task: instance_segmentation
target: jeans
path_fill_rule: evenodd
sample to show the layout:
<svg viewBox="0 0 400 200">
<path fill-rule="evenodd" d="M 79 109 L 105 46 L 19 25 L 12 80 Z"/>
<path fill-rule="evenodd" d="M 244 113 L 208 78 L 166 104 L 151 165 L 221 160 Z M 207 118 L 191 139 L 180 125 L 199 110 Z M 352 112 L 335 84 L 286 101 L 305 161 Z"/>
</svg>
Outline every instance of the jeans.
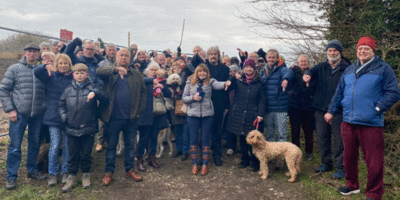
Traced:
<svg viewBox="0 0 400 200">
<path fill-rule="evenodd" d="M 287 123 L 288 113 L 284 112 L 269 112 L 266 117 L 266 140 L 270 142 L 276 142 L 274 141 L 282 142 L 286 142 L 287 140 Z M 276 137 L 276 131 L 278 135 Z"/>
<path fill-rule="evenodd" d="M 39 152 L 40 144 L 39 139 L 41 123 L 42 123 L 43 114 L 33 117 L 28 117 L 18 113 L 17 116 L 17 123 L 10 122 L 9 129 L 10 143 L 8 148 L 7 159 L 6 163 L 7 173 L 6 178 L 9 180 L 15 180 L 18 176 L 18 170 L 20 166 L 21 160 L 21 146 L 23 139 L 26 127 L 28 124 L 28 143 L 27 158 L 26 165 L 28 173 L 34 173 L 38 171 L 37 166 L 37 161 Z"/>
<path fill-rule="evenodd" d="M 178 151 L 182 151 L 183 147 L 183 138 L 184 128 L 184 124 L 180 124 L 178 125 L 174 125 L 175 140 L 176 146 L 176 150 Z"/>
<path fill-rule="evenodd" d="M 189 150 L 189 144 L 190 140 L 188 127 L 187 124 L 188 123 L 184 124 L 183 128 L 182 143 L 182 153 L 184 154 L 188 154 Z"/>
<path fill-rule="evenodd" d="M 200 137 L 202 146 L 210 146 L 210 131 L 213 119 L 213 116 L 205 117 L 189 117 L 188 115 L 188 122 L 190 137 L 190 145 L 197 145 L 198 139 L 199 130 L 201 129 Z"/>
<path fill-rule="evenodd" d="M 107 141 L 106 160 L 105 172 L 114 173 L 115 169 L 116 152 L 116 148 L 118 143 L 120 130 L 123 132 L 124 142 L 125 147 L 124 150 L 124 163 L 125 171 L 128 172 L 134 168 L 134 143 L 136 138 L 137 128 L 137 119 L 133 122 L 129 119 L 120 119 L 111 117 L 107 125 L 104 133 Z"/>
<path fill-rule="evenodd" d="M 91 155 L 94 143 L 94 135 L 84 135 L 80 137 L 68 136 L 69 155 L 68 168 L 68 173 L 72 175 L 77 175 L 77 174 L 79 170 L 79 166 L 81 167 L 82 173 L 89 173 L 91 168 L 92 159 Z"/>
<path fill-rule="evenodd" d="M 62 174 L 67 173 L 68 173 L 68 157 L 69 159 L 68 152 L 69 154 L 68 149 L 67 137 L 62 133 L 62 129 L 59 127 L 49 126 L 50 138 L 49 160 L 49 175 L 58 175 L 59 173 L 59 153 L 61 146 L 61 142 L 63 147 L 62 152 L 62 163 L 61 172 Z"/>
<path fill-rule="evenodd" d="M 99 131 L 96 136 L 97 136 L 97 140 L 96 144 L 100 144 L 103 145 L 104 143 L 104 128 L 105 130 L 104 122 L 100 120 L 99 121 Z"/>
<path fill-rule="evenodd" d="M 139 140 L 137 146 L 136 156 L 138 157 L 142 157 L 144 154 L 144 152 L 148 145 L 148 138 L 151 130 L 151 126 L 147 126 L 148 125 L 144 126 L 140 126 L 138 127 L 139 133 Z"/>
</svg>

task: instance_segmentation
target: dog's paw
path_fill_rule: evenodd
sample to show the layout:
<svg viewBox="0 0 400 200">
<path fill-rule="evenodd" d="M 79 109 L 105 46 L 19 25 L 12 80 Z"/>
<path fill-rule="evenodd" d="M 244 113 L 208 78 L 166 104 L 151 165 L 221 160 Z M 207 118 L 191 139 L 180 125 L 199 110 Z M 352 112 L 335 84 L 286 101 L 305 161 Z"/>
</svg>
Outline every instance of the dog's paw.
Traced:
<svg viewBox="0 0 400 200">
<path fill-rule="evenodd" d="M 264 176 L 260 176 L 262 177 L 260 178 L 264 180 L 267 179 L 267 175 L 263 175 Z"/>
<path fill-rule="evenodd" d="M 169 155 L 173 155 L 173 152 L 171 151 L 170 150 Z"/>
<path fill-rule="evenodd" d="M 263 173 L 261 170 L 257 173 L 260 175 L 264 174 Z"/>
<path fill-rule="evenodd" d="M 161 155 L 157 154 L 159 155 L 154 156 L 157 158 L 161 158 Z"/>
<path fill-rule="evenodd" d="M 288 179 L 288 183 L 289 182 L 293 183 L 295 180 L 294 176 L 293 178 Z"/>
<path fill-rule="evenodd" d="M 290 172 L 286 172 L 285 175 L 289 177 L 291 176 Z"/>
</svg>

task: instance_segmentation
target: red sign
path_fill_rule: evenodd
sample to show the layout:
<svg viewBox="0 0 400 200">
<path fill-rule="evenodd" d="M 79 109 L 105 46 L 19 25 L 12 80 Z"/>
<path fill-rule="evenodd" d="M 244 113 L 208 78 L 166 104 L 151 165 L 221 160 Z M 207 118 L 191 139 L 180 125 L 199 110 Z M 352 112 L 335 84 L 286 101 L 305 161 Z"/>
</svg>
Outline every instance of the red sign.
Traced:
<svg viewBox="0 0 400 200">
<path fill-rule="evenodd" d="M 73 36 L 73 32 L 71 31 L 69 31 L 65 29 L 64 30 L 60 29 L 60 38 L 63 39 L 68 40 L 72 40 Z"/>
</svg>

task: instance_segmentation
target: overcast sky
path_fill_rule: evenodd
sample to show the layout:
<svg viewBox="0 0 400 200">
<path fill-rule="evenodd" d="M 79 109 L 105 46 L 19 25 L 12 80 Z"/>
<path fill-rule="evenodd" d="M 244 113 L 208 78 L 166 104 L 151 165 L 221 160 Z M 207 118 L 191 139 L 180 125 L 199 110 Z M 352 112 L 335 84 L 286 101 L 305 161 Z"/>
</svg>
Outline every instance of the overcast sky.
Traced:
<svg viewBox="0 0 400 200">
<path fill-rule="evenodd" d="M 141 50 L 163 50 L 169 48 L 174 51 L 179 44 L 182 30 L 183 18 L 186 21 L 182 45 L 182 52 L 191 53 L 194 46 L 199 45 L 205 50 L 212 46 L 216 45 L 229 56 L 237 56 L 237 47 L 249 51 L 255 51 L 262 47 L 265 51 L 271 48 L 280 48 L 272 42 L 258 36 L 246 29 L 247 25 L 237 17 L 241 11 L 249 11 L 253 10 L 242 0 L 145 0 L 141 1 L 133 0 L 85 0 L 81 1 L 73 0 L 54 1 L 46 0 L 37 1 L 21 0 L 0 0 L 0 10 L 1 26 L 28 31 L 38 31 L 49 36 L 58 37 L 60 29 L 65 29 L 73 31 L 73 37 L 79 37 L 83 39 L 93 39 L 102 38 L 104 42 L 110 42 L 124 46 L 128 46 L 128 32 L 130 32 L 131 44 L 136 42 Z M 0 39 L 3 39 L 14 33 L 0 29 Z"/>
</svg>

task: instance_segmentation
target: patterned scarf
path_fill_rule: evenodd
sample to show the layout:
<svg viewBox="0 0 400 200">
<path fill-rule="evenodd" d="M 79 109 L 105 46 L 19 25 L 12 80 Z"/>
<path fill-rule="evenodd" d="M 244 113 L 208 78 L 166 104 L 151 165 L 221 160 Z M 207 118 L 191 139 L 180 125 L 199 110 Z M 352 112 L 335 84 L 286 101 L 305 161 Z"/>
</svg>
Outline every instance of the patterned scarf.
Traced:
<svg viewBox="0 0 400 200">
<path fill-rule="evenodd" d="M 253 80 L 254 76 L 254 74 L 253 74 L 250 76 L 246 74 L 245 77 L 246 75 L 246 81 L 248 84 Z"/>
</svg>

